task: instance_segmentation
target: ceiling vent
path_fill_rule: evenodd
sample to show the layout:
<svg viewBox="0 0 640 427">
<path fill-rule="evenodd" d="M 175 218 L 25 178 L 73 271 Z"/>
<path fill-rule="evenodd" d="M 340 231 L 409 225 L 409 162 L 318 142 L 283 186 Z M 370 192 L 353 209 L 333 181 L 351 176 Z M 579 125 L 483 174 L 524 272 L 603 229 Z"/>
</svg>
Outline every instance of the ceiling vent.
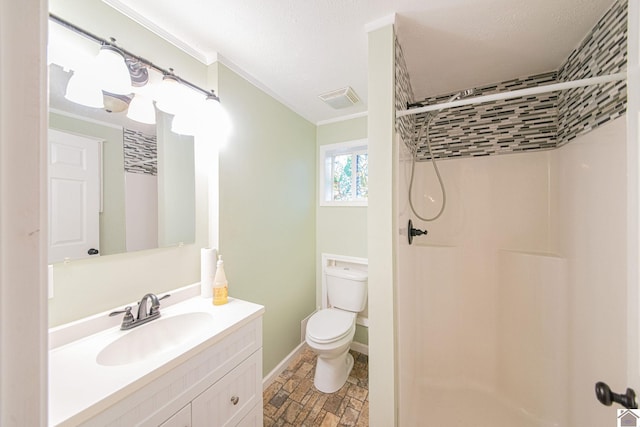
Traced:
<svg viewBox="0 0 640 427">
<path fill-rule="evenodd" d="M 351 87 L 347 86 L 347 87 L 340 89 L 332 91 L 319 95 L 319 98 L 333 108 L 338 109 L 349 107 L 359 102 L 359 98 L 356 94 Z"/>
</svg>

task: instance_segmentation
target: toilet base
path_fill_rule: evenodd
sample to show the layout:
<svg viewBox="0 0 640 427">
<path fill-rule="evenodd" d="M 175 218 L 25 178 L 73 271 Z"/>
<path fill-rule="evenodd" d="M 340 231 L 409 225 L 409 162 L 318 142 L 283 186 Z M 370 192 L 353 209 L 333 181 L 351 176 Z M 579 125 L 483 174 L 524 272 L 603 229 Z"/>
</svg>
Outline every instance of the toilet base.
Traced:
<svg viewBox="0 0 640 427">
<path fill-rule="evenodd" d="M 325 358 L 318 355 L 314 379 L 314 384 L 317 389 L 324 393 L 332 393 L 338 391 L 345 383 L 354 365 L 354 359 L 347 349 L 345 353 L 335 358 Z"/>
</svg>

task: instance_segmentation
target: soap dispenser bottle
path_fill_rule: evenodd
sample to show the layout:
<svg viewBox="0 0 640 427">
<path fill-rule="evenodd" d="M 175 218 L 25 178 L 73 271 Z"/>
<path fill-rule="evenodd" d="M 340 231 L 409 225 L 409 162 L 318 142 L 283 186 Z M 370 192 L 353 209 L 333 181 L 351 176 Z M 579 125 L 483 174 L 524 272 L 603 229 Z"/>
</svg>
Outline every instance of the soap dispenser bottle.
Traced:
<svg viewBox="0 0 640 427">
<path fill-rule="evenodd" d="M 222 305 L 228 303 L 228 285 L 223 264 L 222 257 L 221 254 L 218 258 L 216 271 L 214 279 L 213 290 L 213 305 Z"/>
</svg>

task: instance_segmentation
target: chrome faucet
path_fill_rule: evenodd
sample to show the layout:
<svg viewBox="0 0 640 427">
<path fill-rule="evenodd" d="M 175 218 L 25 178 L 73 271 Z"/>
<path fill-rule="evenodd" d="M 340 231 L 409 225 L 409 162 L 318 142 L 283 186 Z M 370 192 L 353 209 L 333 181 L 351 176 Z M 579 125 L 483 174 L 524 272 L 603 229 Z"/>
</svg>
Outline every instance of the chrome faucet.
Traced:
<svg viewBox="0 0 640 427">
<path fill-rule="evenodd" d="M 151 318 L 159 317 L 160 314 L 159 309 L 160 304 L 158 298 L 155 294 L 149 293 L 144 296 L 138 304 L 138 308 L 137 319 L 139 321 L 145 320 Z M 149 299 L 151 302 L 151 308 L 147 311 L 147 302 Z"/>
<path fill-rule="evenodd" d="M 123 320 L 121 326 L 121 330 L 127 330 L 143 324 L 160 317 L 160 301 L 170 296 L 170 294 L 165 295 L 159 299 L 155 294 L 149 293 L 144 295 L 138 305 L 138 309 L 137 318 L 134 318 L 133 314 L 131 313 L 132 307 L 128 306 L 121 310 L 110 313 L 109 316 L 113 316 L 124 313 Z M 151 307 L 147 309 L 147 303 L 150 299 L 151 303 Z"/>
</svg>

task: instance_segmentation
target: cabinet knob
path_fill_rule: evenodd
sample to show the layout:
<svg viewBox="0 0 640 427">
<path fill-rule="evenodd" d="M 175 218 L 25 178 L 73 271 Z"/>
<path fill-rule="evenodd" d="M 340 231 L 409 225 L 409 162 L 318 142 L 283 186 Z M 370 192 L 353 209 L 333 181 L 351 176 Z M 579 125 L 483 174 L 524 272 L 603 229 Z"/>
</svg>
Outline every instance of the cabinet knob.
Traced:
<svg viewBox="0 0 640 427">
<path fill-rule="evenodd" d="M 237 405 L 239 401 L 239 397 L 237 396 L 232 396 L 230 400 L 233 405 Z"/>
</svg>

